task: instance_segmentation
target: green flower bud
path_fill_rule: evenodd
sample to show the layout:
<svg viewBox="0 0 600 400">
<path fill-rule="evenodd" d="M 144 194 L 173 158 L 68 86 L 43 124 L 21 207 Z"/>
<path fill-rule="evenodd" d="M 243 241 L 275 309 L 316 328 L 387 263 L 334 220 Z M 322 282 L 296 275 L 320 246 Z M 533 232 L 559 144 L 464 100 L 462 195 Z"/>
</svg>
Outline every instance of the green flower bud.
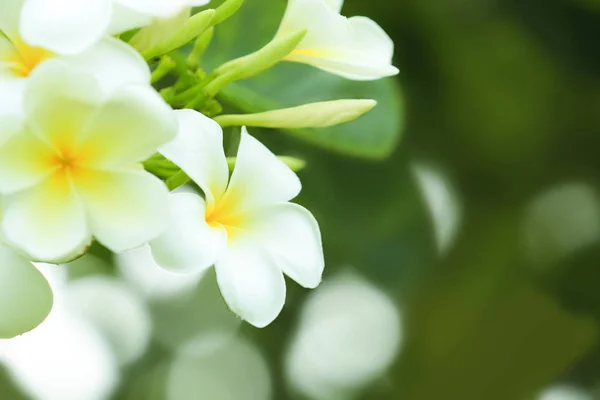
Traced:
<svg viewBox="0 0 600 400">
<path fill-rule="evenodd" d="M 285 128 L 289 129 L 312 128 L 322 128 L 352 121 L 371 110 L 377 104 L 375 100 L 336 100 L 330 101 L 307 104 L 301 106 L 264 112 L 263 113 L 240 115 L 224 115 L 214 118 L 222 127 L 233 126 L 246 126 L 272 128 Z"/>
</svg>

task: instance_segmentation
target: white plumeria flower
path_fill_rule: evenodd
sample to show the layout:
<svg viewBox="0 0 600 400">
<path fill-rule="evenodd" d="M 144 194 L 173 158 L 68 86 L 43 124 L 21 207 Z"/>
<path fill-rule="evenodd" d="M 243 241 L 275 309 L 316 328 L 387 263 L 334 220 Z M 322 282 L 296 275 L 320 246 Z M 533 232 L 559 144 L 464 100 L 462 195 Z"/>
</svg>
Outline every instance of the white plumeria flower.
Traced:
<svg viewBox="0 0 600 400">
<path fill-rule="evenodd" d="M 359 16 L 347 18 L 339 14 L 344 0 L 288 0 L 288 6 L 279 29 L 277 36 L 307 30 L 306 36 L 295 50 L 285 58 L 289 61 L 303 63 L 352 80 L 372 80 L 398 74 L 398 69 L 391 65 L 394 45 L 391 39 L 378 24 L 368 18 Z"/>
<path fill-rule="evenodd" d="M 177 138 L 161 148 L 160 152 L 180 167 L 204 192 L 205 198 L 193 193 L 175 193 L 171 195 L 171 225 L 165 233 L 151 243 L 153 253 L 159 265 L 174 271 L 191 272 L 202 270 L 214 264 L 221 292 L 230 309 L 256 327 L 264 327 L 274 320 L 284 306 L 286 291 L 282 271 L 304 287 L 313 288 L 320 284 L 324 263 L 319 227 L 312 214 L 299 205 L 289 203 L 301 190 L 300 181 L 291 169 L 243 129 L 235 169 L 230 179 L 223 144 L 222 130 L 216 122 L 194 111 L 175 111 L 179 122 L 179 132 Z"/>
<path fill-rule="evenodd" d="M 21 32 L 24 39 L 33 45 L 49 49 L 58 53 L 74 54 L 84 50 L 100 40 L 104 36 L 143 26 L 152 22 L 153 18 L 171 18 L 185 8 L 207 4 L 209 0 L 46 0 L 2 0 L 8 4 L 1 6 L 8 9 L 18 7 L 22 4 L 22 11 L 15 15 L 21 23 Z"/>
<path fill-rule="evenodd" d="M 24 95 L 24 115 L 20 117 L 0 117 L 0 194 L 6 195 L 3 213 L 2 229 L 7 241 L 29 255 L 32 259 L 54 263 L 71 259 L 83 253 L 93 237 L 113 251 L 118 252 L 139 246 L 161 233 L 167 223 L 163 211 L 167 205 L 168 193 L 164 183 L 144 170 L 139 163 L 154 153 L 158 147 L 171 139 L 176 132 L 176 122 L 170 108 L 149 85 L 128 85 L 108 93 L 92 75 L 53 59 L 38 67 L 29 78 Z"/>
<path fill-rule="evenodd" d="M 9 114 L 22 112 L 22 94 L 28 77 L 38 66 L 51 59 L 59 59 L 68 63 L 73 66 L 84 68 L 97 77 L 104 86 L 108 86 L 108 91 L 128 83 L 150 83 L 150 72 L 143 58 L 132 47 L 117 39 L 110 37 L 104 37 L 94 45 L 82 52 L 75 55 L 61 55 L 41 47 L 37 47 L 26 42 L 20 34 L 19 15 L 21 8 L 21 1 L 8 0 L 0 4 L 0 30 L 4 35 L 0 34 L 0 114 Z"/>
</svg>

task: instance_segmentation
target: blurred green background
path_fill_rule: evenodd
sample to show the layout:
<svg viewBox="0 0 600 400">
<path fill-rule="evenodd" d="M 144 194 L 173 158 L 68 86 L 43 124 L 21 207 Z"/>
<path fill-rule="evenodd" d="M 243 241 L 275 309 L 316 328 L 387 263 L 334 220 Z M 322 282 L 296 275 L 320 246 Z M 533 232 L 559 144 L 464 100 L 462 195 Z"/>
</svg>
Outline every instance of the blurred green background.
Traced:
<svg viewBox="0 0 600 400">
<path fill-rule="evenodd" d="M 372 387 L 363 398 L 400 399 L 532 399 L 547 385 L 566 381 L 595 391 L 600 363 L 596 322 L 600 314 L 598 257 L 600 249 L 593 211 L 581 215 L 580 196 L 568 193 L 572 184 L 586 189 L 596 210 L 600 160 L 597 154 L 600 107 L 600 59 L 596 50 L 600 24 L 600 3 L 588 0 L 510 1 L 494 0 L 368 1 L 346 0 L 344 15 L 366 15 L 379 22 L 396 43 L 395 64 L 402 70 L 397 79 L 402 90 L 404 107 L 396 111 L 404 123 L 400 142 L 389 159 L 376 162 L 338 156 L 285 141 L 281 148 L 308 158 L 308 168 L 301 174 L 305 186 L 301 201 L 314 211 L 321 223 L 328 261 L 327 276 L 348 264 L 396 298 L 404 316 L 404 345 L 395 365 L 382 382 Z M 448 179 L 463 211 L 454 243 L 442 254 L 437 253 L 435 230 L 413 173 L 414 163 L 432 165 Z M 568 192 L 537 222 L 532 215 L 536 200 L 563 188 Z M 378 137 L 395 112 L 391 110 L 361 127 L 363 137 Z M 267 344 L 281 339 L 289 324 L 285 315 L 257 338 Z M 569 243 L 564 251 L 557 250 L 565 240 Z M 288 87 L 281 84 L 282 98 Z M 275 398 L 286 398 L 281 390 Z M 584 235 L 577 244 L 578 231 Z M 538 243 L 532 250 L 529 240 Z"/>
<path fill-rule="evenodd" d="M 251 131 L 278 153 L 304 158 L 309 164 L 300 174 L 305 189 L 298 200 L 315 214 L 321 225 L 327 263 L 325 281 L 351 269 L 392 298 L 402 317 L 401 347 L 392 366 L 354 396 L 361 399 L 455 400 L 536 399 L 545 387 L 564 383 L 587 390 L 591 399 L 600 398 L 600 354 L 597 324 L 600 314 L 600 186 L 600 59 L 597 42 L 600 32 L 600 0 L 347 0 L 342 14 L 370 16 L 388 32 L 396 44 L 395 64 L 402 71 L 398 77 L 373 83 L 352 83 L 297 65 L 280 65 L 264 76 L 230 86 L 221 99 L 226 107 L 249 112 L 327 99 L 376 96 L 380 103 L 378 110 L 359 121 L 324 131 L 289 132 Z M 286 2 L 277 0 L 247 0 L 244 11 L 220 27 L 205 62 L 208 67 L 252 51 L 271 40 Z M 289 280 L 286 308 L 274 324 L 260 331 L 244 324 L 240 331 L 265 357 L 273 386 L 272 399 L 297 398 L 288 385 L 283 361 L 308 292 Z M 174 352 L 160 340 L 154 339 L 144 357 L 124 370 L 115 399 L 176 399 L 166 394 L 167 369 Z M 194 314 L 193 308 L 177 320 L 170 310 L 153 312 L 156 327 L 172 316 L 169 330 L 190 329 L 177 324 Z M 189 392 L 188 399 L 261 400 L 252 393 L 224 398 L 201 390 Z M 423 191 L 423 170 L 433 174 L 444 190 L 433 194 Z M 71 276 L 116 272 L 111 268 L 73 267 Z M 0 399 L 23 398 L 5 376 Z"/>
</svg>

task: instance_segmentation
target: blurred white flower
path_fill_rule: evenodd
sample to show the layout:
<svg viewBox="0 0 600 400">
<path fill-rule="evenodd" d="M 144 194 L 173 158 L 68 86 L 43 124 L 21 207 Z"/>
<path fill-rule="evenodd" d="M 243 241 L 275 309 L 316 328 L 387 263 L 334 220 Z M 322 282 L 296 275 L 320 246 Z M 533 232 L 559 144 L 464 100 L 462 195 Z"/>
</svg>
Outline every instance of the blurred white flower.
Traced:
<svg viewBox="0 0 600 400">
<path fill-rule="evenodd" d="M 325 281 L 307 300 L 302 311 L 300 324 L 286 356 L 285 371 L 290 386 L 295 390 L 313 399 L 325 400 L 348 398 L 382 375 L 396 357 L 400 347 L 402 336 L 400 315 L 396 306 L 391 299 L 374 286 L 357 276 L 347 274 Z"/>
<path fill-rule="evenodd" d="M 64 302 L 64 294 L 65 284 L 58 266 L 40 265 L 47 275 L 51 275 L 49 281 L 53 283 L 52 289 L 56 295 L 55 303 L 49 316 L 36 330 L 8 340 L 0 340 L 0 361 L 18 386 L 26 393 L 37 400 L 107 400 L 118 382 L 118 369 L 109 344 L 101 334 L 88 322 L 69 312 Z"/>
<path fill-rule="evenodd" d="M 271 379 L 267 364 L 258 349 L 251 343 L 241 338 L 230 340 L 223 344 L 223 338 L 217 333 L 198 336 L 180 348 L 175 359 L 171 364 L 167 389 L 167 400 L 194 400 L 198 399 L 223 400 L 268 400 L 272 397 Z"/>
<path fill-rule="evenodd" d="M 158 235 L 164 229 L 167 217 L 162 211 L 167 207 L 168 192 L 163 182 L 143 170 L 139 163 L 154 153 L 158 147 L 172 138 L 176 131 L 176 124 L 170 108 L 149 85 L 126 85 L 109 94 L 93 76 L 58 60 L 51 60 L 38 67 L 29 78 L 24 97 L 24 114 L 22 118 L 0 117 L 0 193 L 7 195 L 3 213 L 2 229 L 7 241 L 27 253 L 32 259 L 54 263 L 69 260 L 84 252 L 93 237 L 113 251 L 118 252 L 138 246 Z"/>
<path fill-rule="evenodd" d="M 153 18 L 167 18 L 172 17 L 186 8 L 208 4 L 208 0 L 88 0 L 84 1 L 76 0 L 5 0 L 0 9 L 0 14 L 5 12 L 7 20 L 20 21 L 20 32 L 24 40 L 34 46 L 42 47 L 57 53 L 76 54 L 90 47 L 104 37 L 148 24 L 152 22 Z"/>
<path fill-rule="evenodd" d="M 456 194 L 448 179 L 444 176 L 442 172 L 433 167 L 426 164 L 418 163 L 413 166 L 413 171 L 417 179 L 424 200 L 428 208 L 432 222 L 437 246 L 439 252 L 443 253 L 448 250 L 453 243 L 459 228 L 460 223 L 462 216 L 462 210 Z"/>
<path fill-rule="evenodd" d="M 398 74 L 398 69 L 391 64 L 392 60 L 394 45 L 391 39 L 378 24 L 366 17 L 355 17 L 347 18 L 339 14 L 344 0 L 288 0 L 288 6 L 278 31 L 277 36 L 285 35 L 300 31 L 307 30 L 307 34 L 299 45 L 285 60 L 308 64 L 334 74 L 353 80 L 371 80 Z"/>
<path fill-rule="evenodd" d="M 319 226 L 311 213 L 296 204 L 288 203 L 301 191 L 300 181 L 294 172 L 259 142 L 243 130 L 234 171 L 230 180 L 228 167 L 223 148 L 222 130 L 216 122 L 194 111 L 176 111 L 179 122 L 179 134 L 174 140 L 161 148 L 161 153 L 180 167 L 204 191 L 205 199 L 192 193 L 175 193 L 171 195 L 171 224 L 166 233 L 150 243 L 153 253 L 159 265 L 174 271 L 201 271 L 214 264 L 221 293 L 231 310 L 253 325 L 260 327 L 266 326 L 276 318 L 285 303 L 286 290 L 283 272 L 305 287 L 314 288 L 320 283 L 324 264 Z"/>
<path fill-rule="evenodd" d="M 181 274 L 168 271 L 158 266 L 151 254 L 149 246 L 142 247 L 116 255 L 116 262 L 121 274 L 134 289 L 148 300 L 153 320 L 153 339 L 169 348 L 176 348 L 193 337 L 198 335 L 216 331 L 221 332 L 223 337 L 235 335 L 242 322 L 226 306 L 216 284 L 216 278 L 213 271 L 203 271 L 192 274 Z M 178 188 L 175 192 L 183 192 L 182 188 Z"/>
<path fill-rule="evenodd" d="M 26 393 L 38 400 L 108 400 L 119 381 L 119 366 L 135 361 L 142 354 L 149 342 L 151 323 L 146 306 L 124 281 L 106 276 L 91 276 L 71 281 L 67 278 L 67 266 L 36 263 L 36 267 L 43 273 L 52 288 L 55 299 L 50 316 L 34 331 L 9 340 L 0 340 L 0 360 L 17 385 Z"/>
<path fill-rule="evenodd" d="M 116 264 L 121 274 L 127 282 L 145 297 L 151 301 L 156 302 L 174 300 L 178 300 L 184 298 L 188 298 L 197 287 L 206 271 L 201 271 L 194 274 L 181 274 L 170 272 L 159 266 L 154 259 L 149 246 L 145 245 L 116 255 Z"/>
<path fill-rule="evenodd" d="M 578 388 L 570 386 L 556 386 L 547 389 L 540 394 L 537 400 L 593 400 L 592 395 Z"/>
<path fill-rule="evenodd" d="M 74 67 L 82 68 L 94 75 L 107 90 L 113 90 L 129 83 L 149 84 L 150 78 L 150 71 L 142 57 L 132 47 L 121 41 L 111 37 L 105 37 L 84 51 L 71 55 L 58 54 L 45 48 L 30 44 L 21 37 L 18 17 L 20 10 L 21 1 L 7 0 L 0 3 L 0 29 L 5 35 L 0 34 L 0 114 L 13 114 L 22 112 L 22 97 L 27 78 L 38 66 L 47 60 L 57 58 L 66 62 Z"/>
<path fill-rule="evenodd" d="M 588 184 L 574 182 L 555 186 L 537 196 L 527 207 L 524 218 L 523 233 L 525 248 L 531 260 L 541 265 L 555 262 L 600 240 L 600 198 L 596 190 Z"/>
<path fill-rule="evenodd" d="M 91 276 L 74 281 L 68 286 L 66 294 L 66 303 L 72 313 L 89 322 L 102 333 L 112 347 L 113 353 L 121 364 L 129 364 L 137 360 L 144 352 L 149 343 L 151 330 L 151 321 L 148 309 L 142 299 L 133 292 L 126 283 L 118 279 L 104 276 Z"/>
</svg>

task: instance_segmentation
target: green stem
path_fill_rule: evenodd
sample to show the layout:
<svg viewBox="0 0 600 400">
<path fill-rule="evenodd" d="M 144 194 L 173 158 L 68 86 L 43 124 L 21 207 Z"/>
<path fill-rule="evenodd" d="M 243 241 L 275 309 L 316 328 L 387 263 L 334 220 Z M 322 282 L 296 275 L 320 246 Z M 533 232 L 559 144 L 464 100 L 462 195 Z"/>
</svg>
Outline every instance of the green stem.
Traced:
<svg viewBox="0 0 600 400">
<path fill-rule="evenodd" d="M 176 63 L 171 57 L 167 56 L 162 56 L 157 66 L 151 75 L 151 83 L 153 84 L 157 82 L 164 77 L 169 73 L 176 67 Z"/>
<path fill-rule="evenodd" d="M 169 190 L 172 191 L 181 186 L 189 182 L 190 178 L 184 172 L 180 170 L 180 171 L 176 173 L 167 179 L 165 182 Z"/>
<path fill-rule="evenodd" d="M 189 67 L 194 70 L 198 68 L 200 64 L 201 59 L 209 45 L 212 40 L 214 33 L 214 28 L 210 27 L 201 35 L 197 38 L 195 42 L 192 50 L 186 60 Z"/>
</svg>

